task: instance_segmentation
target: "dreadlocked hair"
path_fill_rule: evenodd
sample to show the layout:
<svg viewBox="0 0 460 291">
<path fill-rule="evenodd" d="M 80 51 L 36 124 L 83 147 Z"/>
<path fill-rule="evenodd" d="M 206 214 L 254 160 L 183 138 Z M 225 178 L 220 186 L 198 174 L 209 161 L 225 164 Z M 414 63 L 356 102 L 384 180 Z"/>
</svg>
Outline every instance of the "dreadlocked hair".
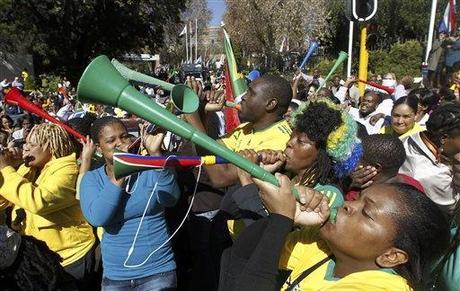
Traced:
<svg viewBox="0 0 460 291">
<path fill-rule="evenodd" d="M 426 123 L 428 133 L 435 139 L 434 142 L 439 144 L 441 136 L 451 134 L 455 131 L 460 130 L 460 104 L 452 103 L 447 103 L 440 106 L 433 111 L 429 119 Z"/>
<path fill-rule="evenodd" d="M 41 146 L 47 146 L 53 157 L 58 158 L 70 155 L 75 151 L 74 146 L 69 136 L 65 130 L 61 127 L 57 125 L 50 123 L 45 123 L 34 126 L 29 135 L 33 140 Z"/>
<path fill-rule="evenodd" d="M 305 171 L 300 181 L 301 185 L 312 188 L 319 183 L 324 184 L 328 183 L 331 179 L 332 169 L 332 161 L 328 155 L 325 149 L 318 149 L 318 153 L 316 159 L 310 168 Z"/>
<path fill-rule="evenodd" d="M 7 290 L 63 290 L 64 286 L 69 279 L 64 269 L 59 263 L 62 259 L 59 255 L 51 251 L 44 242 L 36 239 L 30 236 L 22 236 L 22 240 L 18 255 L 14 264 L 8 268 L 2 271 L 1 277 L 1 286 Z"/>
</svg>

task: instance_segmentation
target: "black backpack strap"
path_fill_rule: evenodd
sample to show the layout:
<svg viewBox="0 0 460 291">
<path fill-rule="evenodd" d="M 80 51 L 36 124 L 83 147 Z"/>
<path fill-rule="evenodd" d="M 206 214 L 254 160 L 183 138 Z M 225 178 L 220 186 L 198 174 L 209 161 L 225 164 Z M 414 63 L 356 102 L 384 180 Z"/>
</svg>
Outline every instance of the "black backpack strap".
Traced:
<svg viewBox="0 0 460 291">
<path fill-rule="evenodd" d="M 284 290 L 288 291 L 291 291 L 304 279 L 314 271 L 322 265 L 327 262 L 331 259 L 333 258 L 333 256 L 329 256 L 318 262 L 317 263 L 301 273 L 293 282 L 289 284 L 289 287 Z"/>
</svg>

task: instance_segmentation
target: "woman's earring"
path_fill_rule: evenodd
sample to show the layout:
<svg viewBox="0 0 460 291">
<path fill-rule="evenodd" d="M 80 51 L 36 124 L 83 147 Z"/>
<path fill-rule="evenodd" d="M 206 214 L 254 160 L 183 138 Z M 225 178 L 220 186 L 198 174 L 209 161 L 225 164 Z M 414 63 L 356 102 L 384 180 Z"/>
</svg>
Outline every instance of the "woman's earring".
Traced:
<svg viewBox="0 0 460 291">
<path fill-rule="evenodd" d="M 101 150 L 99 149 L 98 148 L 95 152 L 95 156 L 99 158 L 101 158 L 103 155 Z"/>
</svg>

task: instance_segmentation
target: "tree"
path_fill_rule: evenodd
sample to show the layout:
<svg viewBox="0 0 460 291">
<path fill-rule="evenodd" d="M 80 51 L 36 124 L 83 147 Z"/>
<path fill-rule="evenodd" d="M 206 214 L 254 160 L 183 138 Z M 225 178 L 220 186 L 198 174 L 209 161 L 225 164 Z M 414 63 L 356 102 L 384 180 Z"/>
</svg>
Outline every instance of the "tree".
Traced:
<svg viewBox="0 0 460 291">
<path fill-rule="evenodd" d="M 411 40 L 417 40 L 422 41 L 428 33 L 428 27 L 430 19 L 431 7 L 431 1 L 425 0 L 412 0 L 408 1 L 394 0 L 378 0 L 378 9 L 375 17 L 365 24 L 373 24 L 374 31 L 371 31 L 376 37 L 378 47 L 384 49 L 390 49 L 392 45 L 400 41 Z M 344 11 L 344 0 L 328 0 L 329 21 L 330 27 L 334 33 L 329 35 L 331 37 L 325 40 L 329 45 L 328 52 L 334 54 L 341 50 L 346 50 L 348 43 L 348 34 L 349 24 Z M 440 0 L 438 3 L 437 16 L 436 20 L 439 21 L 446 5 L 448 0 Z M 355 38 L 356 46 L 359 39 L 359 26 L 364 24 L 355 25 Z"/>
<path fill-rule="evenodd" d="M 243 59 L 252 54 L 267 56 L 266 62 L 269 67 L 274 63 L 278 55 L 277 51 L 284 37 L 289 40 L 290 48 L 296 50 L 303 52 L 306 50 L 306 41 L 316 38 L 321 38 L 329 33 L 327 19 L 327 0 L 227 0 L 227 11 L 225 17 L 226 26 L 234 44 L 237 58 Z"/>
<path fill-rule="evenodd" d="M 169 25 L 166 31 L 164 39 L 165 44 L 160 51 L 162 62 L 166 62 L 170 64 L 176 64 L 185 61 L 185 43 L 184 36 L 179 39 L 179 35 L 186 24 L 190 28 L 187 24 L 192 23 L 192 34 L 195 35 L 195 19 L 197 19 L 198 27 L 198 43 L 199 45 L 198 56 L 205 55 L 205 49 L 200 45 L 206 36 L 205 32 L 212 17 L 212 13 L 208 8 L 206 0 L 187 0 L 185 9 L 180 16 L 180 21 L 172 25 Z M 193 43 L 195 40 L 193 37 Z"/>
<path fill-rule="evenodd" d="M 28 52 L 33 54 L 35 69 L 39 72 L 51 72 L 65 74 L 74 80 L 78 78 L 90 59 L 100 54 L 105 54 L 116 57 L 128 52 L 133 53 L 154 51 L 162 46 L 165 28 L 176 23 L 180 22 L 180 14 L 185 8 L 185 0 L 115 0 L 111 1 L 99 0 L 86 0 L 82 1 L 62 0 L 58 1 L 48 0 L 0 0 L 0 39 L 2 43 L 0 49 L 19 52 Z"/>
<path fill-rule="evenodd" d="M 418 76 L 420 73 L 420 65 L 422 61 L 423 53 L 423 49 L 420 43 L 416 41 L 408 41 L 403 43 L 397 43 L 392 45 L 390 50 L 376 50 L 371 53 L 369 57 L 369 71 L 374 73 L 383 75 L 390 72 L 395 74 L 398 80 L 407 75 L 412 76 Z"/>
</svg>

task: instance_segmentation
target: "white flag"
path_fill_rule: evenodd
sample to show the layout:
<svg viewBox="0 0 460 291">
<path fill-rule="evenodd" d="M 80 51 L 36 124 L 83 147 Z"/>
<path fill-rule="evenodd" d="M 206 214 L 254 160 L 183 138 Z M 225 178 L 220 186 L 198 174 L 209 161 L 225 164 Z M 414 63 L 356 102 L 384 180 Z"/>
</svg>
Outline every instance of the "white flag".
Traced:
<svg viewBox="0 0 460 291">
<path fill-rule="evenodd" d="M 179 35 L 179 37 L 180 37 L 187 33 L 187 25 L 185 25 L 182 31 Z"/>
</svg>

